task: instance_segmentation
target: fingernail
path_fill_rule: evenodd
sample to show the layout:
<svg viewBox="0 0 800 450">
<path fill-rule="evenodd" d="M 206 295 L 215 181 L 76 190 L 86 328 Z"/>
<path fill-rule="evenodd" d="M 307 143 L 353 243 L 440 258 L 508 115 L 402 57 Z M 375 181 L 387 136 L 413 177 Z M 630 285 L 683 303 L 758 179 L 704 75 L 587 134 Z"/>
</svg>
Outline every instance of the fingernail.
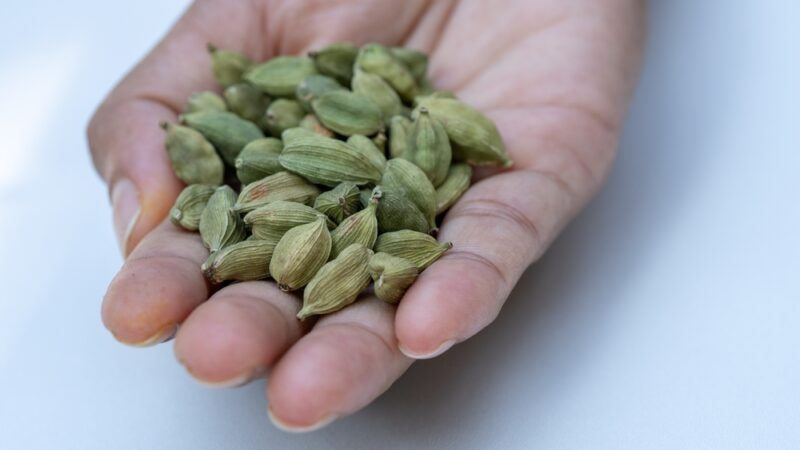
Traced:
<svg viewBox="0 0 800 450">
<path fill-rule="evenodd" d="M 226 380 L 218 381 L 210 381 L 204 380 L 195 375 L 187 365 L 179 358 L 179 360 L 184 366 L 191 377 L 198 383 L 206 387 L 213 388 L 228 388 L 239 387 L 244 385 L 251 381 L 261 377 L 266 374 L 267 370 L 265 367 L 258 367 L 250 371 Z"/>
<path fill-rule="evenodd" d="M 275 426 L 283 431 L 291 433 L 304 433 L 314 431 L 322 428 L 328 425 L 338 419 L 339 415 L 331 414 L 324 417 L 320 420 L 310 425 L 300 426 L 289 424 L 276 416 L 270 407 L 268 407 L 268 416 L 270 420 Z"/>
<path fill-rule="evenodd" d="M 450 349 L 456 342 L 455 340 L 447 340 L 434 350 L 430 352 L 415 352 L 410 350 L 406 348 L 401 344 L 399 346 L 400 351 L 407 356 L 414 359 L 430 359 L 440 355 Z"/>
<path fill-rule="evenodd" d="M 120 179 L 114 185 L 112 189 L 111 198 L 113 214 L 114 227 L 123 257 L 126 257 L 130 249 L 128 248 L 130 238 L 140 214 L 140 207 L 138 193 L 135 185 L 129 179 Z"/>
<path fill-rule="evenodd" d="M 161 329 L 149 338 L 139 342 L 133 342 L 127 341 L 114 334 L 115 338 L 120 342 L 124 344 L 136 347 L 146 347 L 161 343 L 168 341 L 174 337 L 179 326 L 175 324 L 169 324 Z"/>
</svg>

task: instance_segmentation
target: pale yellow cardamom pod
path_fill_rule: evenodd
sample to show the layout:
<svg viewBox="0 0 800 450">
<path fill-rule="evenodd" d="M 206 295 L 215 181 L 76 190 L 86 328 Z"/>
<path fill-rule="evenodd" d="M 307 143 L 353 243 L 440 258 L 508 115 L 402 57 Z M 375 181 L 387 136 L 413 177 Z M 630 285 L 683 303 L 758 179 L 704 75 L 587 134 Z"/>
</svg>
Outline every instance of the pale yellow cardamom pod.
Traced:
<svg viewBox="0 0 800 450">
<path fill-rule="evenodd" d="M 313 204 L 314 200 L 320 192 L 318 188 L 301 177 L 290 172 L 282 171 L 246 185 L 240 193 L 234 209 L 238 212 L 246 213 L 274 201 L 281 200 L 301 203 L 309 205 Z"/>
<path fill-rule="evenodd" d="M 246 233 L 244 223 L 239 215 L 232 209 L 236 201 L 236 193 L 228 186 L 224 185 L 217 188 L 208 201 L 202 213 L 198 228 L 204 244 L 212 253 L 245 239 Z"/>
<path fill-rule="evenodd" d="M 278 240 L 289 230 L 297 226 L 313 222 L 321 217 L 325 218 L 329 229 L 335 228 L 335 224 L 322 213 L 311 207 L 300 203 L 277 200 L 255 209 L 244 216 L 244 222 L 251 227 L 253 235 L 259 239 Z"/>
<path fill-rule="evenodd" d="M 416 265 L 412 262 L 404 258 L 393 256 L 387 253 L 378 252 L 370 259 L 369 266 L 370 274 L 374 282 L 374 292 L 378 298 L 389 303 L 398 303 L 409 287 L 417 278 L 419 271 Z"/>
<path fill-rule="evenodd" d="M 445 179 L 442 183 L 436 190 L 436 214 L 439 215 L 443 213 L 453 205 L 466 191 L 470 185 L 472 174 L 472 169 L 467 163 L 458 163 L 451 166 Z"/>
<path fill-rule="evenodd" d="M 369 249 L 359 244 L 352 244 L 341 252 L 338 257 L 324 265 L 316 274 L 305 288 L 303 298 L 303 306 L 296 316 L 302 320 L 312 315 L 325 314 L 337 311 L 354 302 L 362 291 L 369 285 L 370 279 L 368 264 L 373 252 Z"/>
<path fill-rule="evenodd" d="M 211 254 L 207 260 L 201 267 L 207 279 L 213 283 L 217 284 L 227 281 L 247 281 L 264 279 L 269 277 L 269 266 L 277 241 L 249 239 L 228 246 Z"/>
<path fill-rule="evenodd" d="M 202 213 L 205 208 L 208 201 L 214 192 L 216 187 L 209 185 L 195 184 L 185 187 L 177 198 L 170 212 L 170 219 L 172 223 L 185 229 L 191 231 L 197 231 Z"/>
<path fill-rule="evenodd" d="M 328 259 L 331 248 L 331 237 L 325 220 L 321 217 L 313 222 L 295 227 L 286 232 L 275 247 L 269 267 L 271 276 L 276 280 L 280 289 L 286 291 L 292 291 L 303 287 L 309 282 Z"/>
<path fill-rule="evenodd" d="M 420 271 L 422 271 L 438 259 L 453 246 L 451 242 L 443 243 L 436 242 L 436 239 L 429 235 L 409 230 L 400 230 L 379 235 L 374 248 L 376 252 L 383 252 L 397 257 L 404 258 L 415 264 Z"/>
</svg>

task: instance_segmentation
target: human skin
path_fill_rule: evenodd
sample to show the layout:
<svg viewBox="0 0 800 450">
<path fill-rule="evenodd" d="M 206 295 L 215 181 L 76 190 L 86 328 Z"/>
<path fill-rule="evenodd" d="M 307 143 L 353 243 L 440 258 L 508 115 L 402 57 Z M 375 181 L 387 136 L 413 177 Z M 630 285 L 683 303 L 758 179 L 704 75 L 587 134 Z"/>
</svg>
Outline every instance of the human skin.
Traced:
<svg viewBox="0 0 800 450">
<path fill-rule="evenodd" d="M 312 430 L 364 407 L 387 389 L 415 360 L 437 356 L 491 324 L 524 270 L 541 256 L 560 231 L 599 190 L 613 162 L 626 107 L 636 81 L 644 34 L 644 2 L 640 0 L 397 1 L 387 0 L 341 1 L 249 1 L 197 0 L 158 45 L 111 92 L 89 123 L 88 136 L 94 163 L 108 185 L 114 212 L 114 224 L 126 260 L 103 299 L 102 321 L 120 342 L 141 346 L 157 344 L 174 335 L 175 355 L 197 381 L 214 386 L 235 386 L 268 373 L 267 393 L 270 418 L 280 427 L 295 431 Z M 171 170 L 159 121 L 174 121 L 191 92 L 216 89 L 205 44 L 242 52 L 255 60 L 305 52 L 335 41 L 370 42 L 410 46 L 430 53 L 430 75 L 436 87 L 451 91 L 495 120 L 515 165 L 506 171 L 478 170 L 478 181 L 444 217 L 438 240 L 453 242 L 455 248 L 421 274 L 397 308 L 370 297 L 316 321 L 297 321 L 300 299 L 265 281 L 237 283 L 217 290 L 207 284 L 199 268 L 208 255 L 198 235 L 179 230 L 165 218 L 182 185 Z"/>
</svg>

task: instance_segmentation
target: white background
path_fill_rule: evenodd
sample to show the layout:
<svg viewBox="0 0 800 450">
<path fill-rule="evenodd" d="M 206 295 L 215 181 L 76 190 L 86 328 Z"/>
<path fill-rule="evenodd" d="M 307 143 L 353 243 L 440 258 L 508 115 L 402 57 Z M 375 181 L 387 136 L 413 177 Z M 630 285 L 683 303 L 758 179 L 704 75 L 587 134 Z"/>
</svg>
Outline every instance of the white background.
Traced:
<svg viewBox="0 0 800 450">
<path fill-rule="evenodd" d="M 800 276 L 797 263 L 800 252 L 800 111 L 800 4 L 795 1 L 651 1 L 651 35 L 644 74 L 629 119 L 617 165 L 605 190 L 561 237 L 546 256 L 528 271 L 494 325 L 437 360 L 418 363 L 372 406 L 317 433 L 297 436 L 278 431 L 268 423 L 262 381 L 239 390 L 212 390 L 196 385 L 173 359 L 171 345 L 144 350 L 118 345 L 99 323 L 99 307 L 106 285 L 121 263 L 112 234 L 106 190 L 89 165 L 83 130 L 92 110 L 112 85 L 164 32 L 186 3 L 160 0 L 114 2 L 84 0 L 7 2 L 0 16 L 0 362 L 0 449 L 53 449 L 370 448 L 797 448 L 800 444 Z"/>
</svg>

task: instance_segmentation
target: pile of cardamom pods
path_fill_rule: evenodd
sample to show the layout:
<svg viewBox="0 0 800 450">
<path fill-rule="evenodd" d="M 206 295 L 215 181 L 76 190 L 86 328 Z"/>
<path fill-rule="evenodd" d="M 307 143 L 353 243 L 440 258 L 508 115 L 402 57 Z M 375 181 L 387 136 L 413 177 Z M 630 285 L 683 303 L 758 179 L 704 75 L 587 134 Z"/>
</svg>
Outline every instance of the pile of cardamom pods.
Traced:
<svg viewBox="0 0 800 450">
<path fill-rule="evenodd" d="M 374 281 L 374 295 L 387 302 L 397 303 L 419 274 L 453 246 L 434 239 L 438 218 L 469 188 L 473 165 L 511 166 L 500 136 L 492 121 L 448 92 L 433 90 L 427 76 L 428 56 L 412 49 L 371 44 L 360 47 L 339 42 L 304 56 L 278 56 L 258 65 L 241 54 L 209 47 L 213 72 L 224 94 L 208 91 L 191 94 L 178 124 L 165 123 L 166 149 L 176 176 L 186 183 L 169 215 L 173 223 L 187 230 L 198 231 L 211 254 L 201 269 L 212 283 L 273 278 L 284 291 L 304 290 L 299 318 L 335 312 L 352 303 Z"/>
</svg>

